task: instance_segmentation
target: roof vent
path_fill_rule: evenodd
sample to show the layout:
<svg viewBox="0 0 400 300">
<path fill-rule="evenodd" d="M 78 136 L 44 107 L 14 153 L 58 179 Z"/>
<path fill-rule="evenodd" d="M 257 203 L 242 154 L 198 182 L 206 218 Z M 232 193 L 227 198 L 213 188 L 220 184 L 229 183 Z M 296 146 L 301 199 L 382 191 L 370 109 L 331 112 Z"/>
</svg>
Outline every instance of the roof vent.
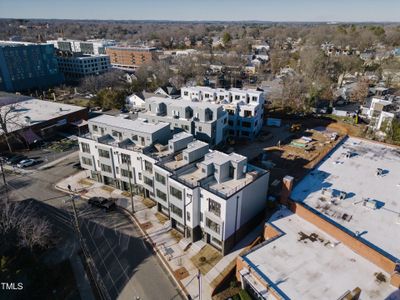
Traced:
<svg viewBox="0 0 400 300">
<path fill-rule="evenodd" d="M 365 206 L 366 207 L 374 210 L 377 209 L 377 201 L 375 200 L 370 199 L 366 198 L 364 198 L 363 201 L 363 206 Z"/>
</svg>

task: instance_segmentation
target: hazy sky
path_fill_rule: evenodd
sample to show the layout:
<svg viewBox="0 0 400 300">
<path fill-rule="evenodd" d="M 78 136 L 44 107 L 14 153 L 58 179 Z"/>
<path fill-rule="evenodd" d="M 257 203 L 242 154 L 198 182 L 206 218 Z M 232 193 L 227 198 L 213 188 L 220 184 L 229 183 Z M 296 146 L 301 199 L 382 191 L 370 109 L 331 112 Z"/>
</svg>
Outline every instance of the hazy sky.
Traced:
<svg viewBox="0 0 400 300">
<path fill-rule="evenodd" d="M 114 19 L 137 20 L 248 20 L 275 21 L 400 21 L 400 0 L 0 0 L 0 18 L 57 18 L 80 19 Z"/>
</svg>

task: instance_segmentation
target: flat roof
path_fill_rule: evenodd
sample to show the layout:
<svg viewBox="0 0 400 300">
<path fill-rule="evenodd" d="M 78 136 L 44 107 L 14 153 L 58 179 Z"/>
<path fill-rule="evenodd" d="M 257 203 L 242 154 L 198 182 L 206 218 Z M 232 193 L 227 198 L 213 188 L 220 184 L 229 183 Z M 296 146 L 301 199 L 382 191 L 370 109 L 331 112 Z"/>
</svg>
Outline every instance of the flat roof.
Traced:
<svg viewBox="0 0 400 300">
<path fill-rule="evenodd" d="M 10 100 L 10 104 L 5 105 L 1 108 L 4 112 L 8 106 L 9 107 L 14 106 L 14 110 L 11 114 L 12 122 L 8 122 L 8 131 L 11 132 L 16 131 L 25 127 L 29 127 L 52 119 L 67 115 L 78 111 L 85 110 L 86 108 L 78 106 L 36 99 L 32 99 L 23 100 L 25 97 L 4 96 L 4 98 L 0 96 L 0 102 L 6 102 Z M 4 133 L 2 129 L 0 129 L 0 134 Z M 30 120 L 29 124 L 27 121 L 28 117 Z"/>
<path fill-rule="evenodd" d="M 294 201 L 302 202 L 320 212 L 328 218 L 354 233 L 358 233 L 363 238 L 394 257 L 400 258 L 400 241 L 399 237 L 400 223 L 400 148 L 351 137 L 344 140 L 336 150 L 329 155 L 294 188 L 291 197 Z M 324 199 L 321 192 L 323 188 L 331 189 L 334 198 Z M 370 205 L 364 206 L 364 199 L 376 200 L 377 209 L 368 208 Z M 343 200 L 336 199 L 341 191 L 346 192 L 348 196 Z M 382 169 L 382 175 L 377 175 L 377 168 Z M 346 158 L 346 153 L 351 153 L 351 158 Z"/>
<path fill-rule="evenodd" d="M 361 299 L 383 299 L 397 289 L 389 284 L 390 274 L 386 273 L 376 266 L 343 244 L 339 243 L 332 237 L 328 235 L 286 208 L 282 208 L 270 218 L 269 223 L 282 232 L 280 237 L 265 242 L 258 247 L 243 256 L 250 266 L 263 277 L 267 277 L 272 283 L 272 287 L 278 289 L 280 294 L 285 294 L 288 299 L 307 299 L 311 300 L 328 299 L 339 299 L 347 290 L 351 291 L 358 286 L 361 290 Z M 387 282 L 378 282 L 375 276 L 380 273 L 384 274 Z M 264 289 L 264 294 L 270 294 Z M 272 296 L 266 299 L 274 299 Z"/>
<path fill-rule="evenodd" d="M 208 108 L 216 108 L 223 107 L 219 104 L 213 103 L 214 102 L 193 101 L 188 101 L 181 98 L 173 99 L 165 98 L 157 96 L 156 96 L 145 99 L 146 102 L 153 102 L 158 103 L 162 102 L 164 103 L 168 106 L 183 107 L 197 107 L 205 109 Z"/>
<path fill-rule="evenodd" d="M 149 123 L 139 119 L 133 120 L 120 117 L 111 116 L 104 114 L 103 115 L 90 119 L 89 122 L 93 122 L 100 123 L 107 125 L 124 129 L 138 132 L 149 133 L 153 133 L 166 127 L 169 127 L 171 124 L 162 122 L 154 123 Z"/>
</svg>

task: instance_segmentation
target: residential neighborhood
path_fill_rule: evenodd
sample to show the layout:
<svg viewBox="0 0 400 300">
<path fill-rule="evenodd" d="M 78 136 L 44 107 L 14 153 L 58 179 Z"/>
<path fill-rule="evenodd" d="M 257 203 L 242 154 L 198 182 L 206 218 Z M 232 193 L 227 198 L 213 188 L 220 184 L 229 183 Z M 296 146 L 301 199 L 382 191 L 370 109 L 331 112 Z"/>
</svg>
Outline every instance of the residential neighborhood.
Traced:
<svg viewBox="0 0 400 300">
<path fill-rule="evenodd" d="M 400 4 L 394 1 L 320 1 L 242 2 L 172 1 L 100 2 L 88 0 L 77 5 L 66 1 L 29 3 L 4 0 L 0 8 L 0 299 L 111 299 L 287 300 L 400 300 L 400 94 Z"/>
</svg>

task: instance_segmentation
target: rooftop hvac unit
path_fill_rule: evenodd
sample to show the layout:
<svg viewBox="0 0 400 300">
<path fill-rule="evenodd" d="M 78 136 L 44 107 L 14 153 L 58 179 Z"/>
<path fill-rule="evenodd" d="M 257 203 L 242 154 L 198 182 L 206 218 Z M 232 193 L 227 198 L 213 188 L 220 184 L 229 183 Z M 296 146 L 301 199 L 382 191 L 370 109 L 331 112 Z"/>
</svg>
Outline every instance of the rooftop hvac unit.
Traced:
<svg viewBox="0 0 400 300">
<path fill-rule="evenodd" d="M 328 188 L 323 188 L 321 192 L 322 196 L 326 197 L 327 198 L 331 198 L 333 196 L 333 192 L 332 189 Z"/>
<path fill-rule="evenodd" d="M 377 209 L 377 202 L 376 200 L 368 199 L 363 199 L 363 206 L 368 207 L 366 208 L 375 209 L 373 210 Z"/>
<path fill-rule="evenodd" d="M 347 193 L 343 191 L 341 191 L 339 195 L 339 199 L 342 200 L 343 200 L 347 197 Z"/>
<path fill-rule="evenodd" d="M 382 176 L 383 174 L 383 169 L 379 168 L 377 168 L 376 173 L 377 176 Z"/>
<path fill-rule="evenodd" d="M 351 158 L 352 156 L 352 152 L 348 151 L 347 153 L 346 151 L 345 157 L 347 158 Z"/>
</svg>

